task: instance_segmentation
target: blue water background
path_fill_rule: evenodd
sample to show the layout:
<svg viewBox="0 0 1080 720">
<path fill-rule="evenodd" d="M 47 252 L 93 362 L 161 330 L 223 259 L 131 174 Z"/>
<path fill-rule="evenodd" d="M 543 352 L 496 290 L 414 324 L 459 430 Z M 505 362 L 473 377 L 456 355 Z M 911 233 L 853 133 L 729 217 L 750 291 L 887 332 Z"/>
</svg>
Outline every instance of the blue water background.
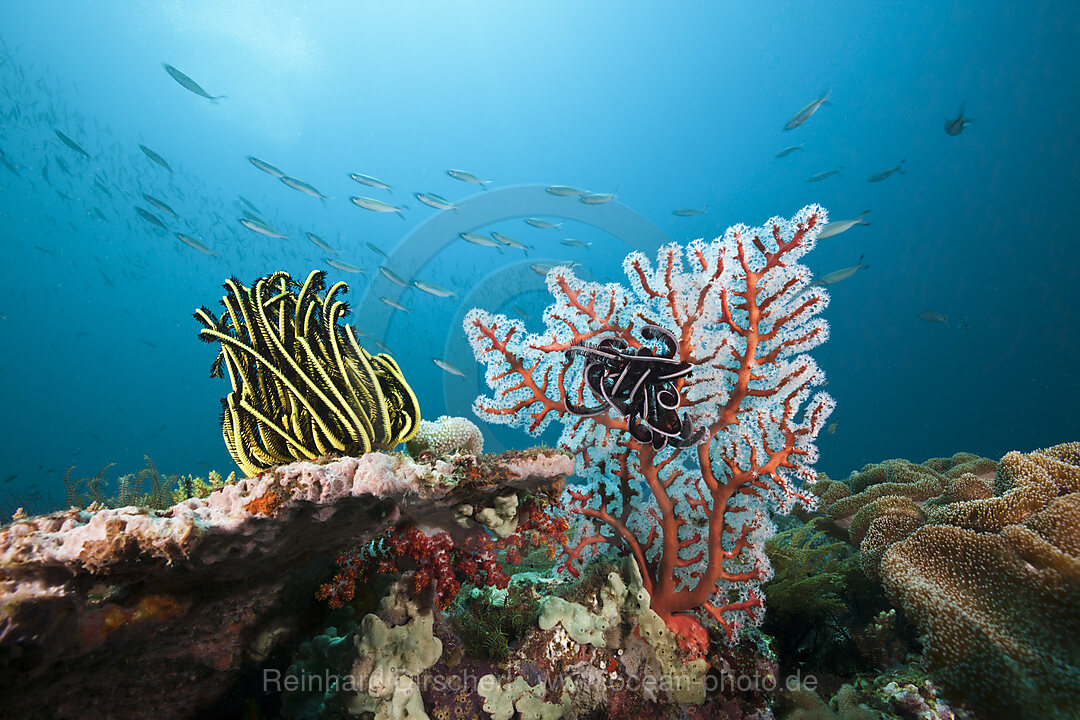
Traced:
<svg viewBox="0 0 1080 720">
<path fill-rule="evenodd" d="M 19 176 L 0 166 L 0 232 L 5 270 L 0 306 L 3 495 L 9 503 L 34 492 L 62 499 L 61 475 L 89 476 L 110 461 L 109 477 L 139 469 L 145 453 L 166 473 L 232 469 L 216 419 L 227 382 L 206 377 L 216 347 L 198 342 L 193 308 L 217 303 L 225 276 L 248 281 L 279 268 L 300 276 L 319 266 L 353 285 L 354 323 L 365 328 L 364 278 L 328 268 L 303 232 L 316 232 L 372 276 L 379 261 L 366 242 L 387 250 L 437 212 L 416 202 L 412 192 L 434 192 L 459 202 L 484 191 L 446 176 L 447 168 L 464 168 L 499 186 L 560 184 L 611 193 L 677 241 L 716 236 L 734 222 L 757 224 L 819 201 L 839 220 L 871 208 L 868 225 L 823 242 L 805 261 L 818 275 L 864 260 L 870 267 L 831 288 L 831 340 L 814 353 L 837 401 L 836 432 L 820 437 L 821 469 L 834 476 L 888 457 L 919 459 L 967 450 L 989 456 L 1080 439 L 1080 295 L 1078 218 L 1080 5 L 1068 2 L 867 3 L 405 2 L 0 3 L 0 38 L 9 58 L 0 68 L 0 148 Z M 436 368 L 458 300 L 487 273 L 525 256 L 456 242 L 415 277 L 456 289 L 458 298 L 440 300 L 411 289 L 385 337 L 430 417 L 444 413 L 444 383 L 465 382 Z M 531 255 L 576 260 L 595 278 L 618 280 L 625 243 L 595 228 L 570 221 L 558 231 L 532 229 L 520 220 L 490 226 L 538 248 Z M 200 255 L 134 214 L 143 192 L 165 200 L 181 215 L 169 228 L 199 237 L 221 257 Z M 529 313 L 534 331 L 546 297 L 538 274 L 533 285 L 491 288 L 505 313 L 515 304 Z M 250 154 L 272 163 L 332 197 L 325 203 L 292 190 L 246 162 Z M 238 195 L 249 199 L 288 240 L 267 239 L 240 226 Z M 347 201 L 354 194 L 409 205 L 404 218 L 364 211 Z M 163 61 L 178 67 L 223 101 L 214 104 L 183 89 L 163 71 Z M 787 118 L 827 89 L 832 101 L 801 127 L 785 132 Z M 942 129 L 963 102 L 974 122 L 956 138 Z M 349 172 L 372 174 L 395 186 L 393 195 L 353 183 Z M 74 137 L 95 158 L 87 161 L 57 141 L 54 128 Z M 176 170 L 171 175 L 142 155 L 138 142 L 162 154 Z M 905 172 L 873 184 L 867 178 L 902 161 Z M 952 329 L 919 318 L 924 310 L 944 313 Z M 707 205 L 708 213 L 680 219 L 671 210 Z M 807 177 L 836 167 L 843 175 L 808 184 Z M 528 438 L 499 429 L 500 442 L 525 445 Z M 595 242 L 589 249 L 559 245 L 568 237 Z M 779 149 L 799 142 L 805 149 L 776 160 Z"/>
</svg>

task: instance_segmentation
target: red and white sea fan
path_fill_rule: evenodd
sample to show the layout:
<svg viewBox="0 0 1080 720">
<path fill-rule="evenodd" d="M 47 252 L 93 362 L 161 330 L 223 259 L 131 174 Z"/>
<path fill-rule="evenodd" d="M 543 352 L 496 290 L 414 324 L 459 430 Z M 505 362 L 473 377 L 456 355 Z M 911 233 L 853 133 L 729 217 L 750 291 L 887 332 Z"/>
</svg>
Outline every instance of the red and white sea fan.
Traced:
<svg viewBox="0 0 1080 720">
<path fill-rule="evenodd" d="M 733 226 L 719 239 L 662 246 L 654 261 L 635 251 L 623 263 L 630 287 L 582 281 L 567 267 L 553 268 L 546 279 L 555 302 L 544 311 L 544 332 L 528 333 L 520 321 L 474 309 L 465 318 L 465 330 L 478 360 L 484 363 L 491 395 L 477 398 L 473 410 L 486 421 L 518 425 L 537 435 L 554 419 L 564 423 L 559 445 L 576 453 L 576 470 L 587 484 L 567 489 L 571 508 L 587 519 L 566 549 L 565 569 L 576 574 L 602 544 L 616 544 L 635 558 L 655 609 L 681 637 L 701 636 L 701 625 L 686 614 L 700 609 L 717 621 L 732 640 L 745 623 L 761 621 L 760 585 L 771 573 L 762 547 L 772 528 L 769 511 L 788 512 L 798 502 L 813 503 L 800 489 L 814 478 L 815 440 L 834 404 L 830 396 L 813 390 L 824 383 L 824 374 L 807 352 L 828 339 L 828 326 L 819 316 L 829 301 L 824 289 L 810 286 L 811 272 L 797 261 L 810 249 L 827 219 L 824 209 L 811 204 L 791 219 L 773 218 L 760 228 Z M 632 352 L 650 344 L 641 331 L 647 325 L 661 326 L 676 337 L 678 359 L 692 364 L 692 373 L 675 381 L 681 419 L 701 434 L 696 446 L 655 448 L 632 437 L 626 418 L 614 409 L 585 418 L 567 412 L 567 404 L 596 405 L 583 374 L 583 362 L 564 352 L 572 346 L 618 337 Z"/>
</svg>

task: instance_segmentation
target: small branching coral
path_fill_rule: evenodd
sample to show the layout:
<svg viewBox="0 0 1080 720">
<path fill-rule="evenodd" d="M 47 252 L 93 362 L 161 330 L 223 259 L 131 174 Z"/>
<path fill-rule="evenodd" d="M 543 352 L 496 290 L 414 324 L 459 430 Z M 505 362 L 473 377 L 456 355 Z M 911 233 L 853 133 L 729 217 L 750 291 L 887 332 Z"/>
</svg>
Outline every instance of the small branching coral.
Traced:
<svg viewBox="0 0 1080 720">
<path fill-rule="evenodd" d="M 226 445 L 237 464 L 249 477 L 276 465 L 337 453 L 357 455 L 376 449 L 389 449 L 411 438 L 420 420 L 418 402 L 395 361 L 388 354 L 371 355 L 358 345 L 352 326 L 338 324 L 349 312 L 348 303 L 337 297 L 349 290 L 345 282 L 336 283 L 323 295 L 325 272 L 312 272 L 302 284 L 282 271 L 258 279 L 250 289 L 234 278 L 225 281 L 224 312 L 219 320 L 204 306 L 193 315 L 204 326 L 198 336 L 206 342 L 220 342 L 221 350 L 211 367 L 211 377 L 222 377 L 223 369 L 228 373 L 232 391 L 222 401 L 222 426 Z"/>
<path fill-rule="evenodd" d="M 702 610 L 734 639 L 743 623 L 761 621 L 759 586 L 771 573 L 761 545 L 772 529 L 767 510 L 790 511 L 796 502 L 813 503 L 799 485 L 814 481 L 815 439 L 834 405 L 828 394 L 812 392 L 825 378 L 807 352 L 827 339 L 827 324 L 816 316 L 828 305 L 826 292 L 811 285 L 810 271 L 797 260 L 810 249 L 827 218 L 822 208 L 810 205 L 791 220 L 773 218 L 763 228 L 731 227 L 721 239 L 661 247 L 655 265 L 641 253 L 629 254 L 623 265 L 631 286 L 582 282 L 566 266 L 552 269 L 546 281 L 557 302 L 545 311 L 546 331 L 529 335 L 518 320 L 475 309 L 466 316 L 464 326 L 478 360 L 487 365 L 486 378 L 494 396 L 477 398 L 473 410 L 486 421 L 519 425 L 535 435 L 556 418 L 565 425 L 558 445 L 574 452 L 588 487 L 568 490 L 570 510 L 590 520 L 567 549 L 566 568 L 574 574 L 605 544 L 616 545 L 635 559 L 655 610 L 682 639 L 699 644 L 706 633 L 691 611 Z"/>
</svg>

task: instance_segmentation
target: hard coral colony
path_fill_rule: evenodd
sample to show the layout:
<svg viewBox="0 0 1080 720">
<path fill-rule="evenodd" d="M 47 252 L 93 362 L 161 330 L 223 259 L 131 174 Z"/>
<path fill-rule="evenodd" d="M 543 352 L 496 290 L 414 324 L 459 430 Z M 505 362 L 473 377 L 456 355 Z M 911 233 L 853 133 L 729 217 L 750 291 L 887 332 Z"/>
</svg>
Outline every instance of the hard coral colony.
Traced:
<svg viewBox="0 0 1080 720">
<path fill-rule="evenodd" d="M 790 220 L 774 218 L 761 228 L 734 226 L 720 239 L 662 246 L 653 265 L 642 253 L 631 253 L 622 264 L 631 287 L 580 281 L 567 266 L 551 269 L 546 282 L 556 301 L 545 313 L 545 331 L 530 335 L 517 320 L 475 309 L 464 318 L 466 333 L 494 394 L 476 399 L 473 410 L 486 421 L 522 426 L 535 435 L 556 419 L 564 424 L 559 445 L 576 453 L 576 469 L 588 484 L 569 491 L 571 511 L 585 518 L 568 548 L 564 568 L 575 575 L 607 543 L 634 557 L 655 610 L 685 646 L 702 652 L 708 640 L 700 619 L 711 616 L 733 642 L 744 624 L 760 622 L 762 602 L 758 586 L 771 575 L 762 544 L 773 528 L 767 510 L 790 511 L 796 503 L 813 504 L 799 485 L 814 481 L 815 438 L 834 406 L 830 396 L 814 390 L 825 378 L 807 351 L 827 340 L 828 326 L 818 316 L 829 300 L 798 261 L 813 245 L 827 218 L 823 208 L 811 204 Z M 663 358 L 668 369 L 646 367 L 640 358 Z M 665 346 L 654 350 L 649 343 L 657 339 Z"/>
</svg>

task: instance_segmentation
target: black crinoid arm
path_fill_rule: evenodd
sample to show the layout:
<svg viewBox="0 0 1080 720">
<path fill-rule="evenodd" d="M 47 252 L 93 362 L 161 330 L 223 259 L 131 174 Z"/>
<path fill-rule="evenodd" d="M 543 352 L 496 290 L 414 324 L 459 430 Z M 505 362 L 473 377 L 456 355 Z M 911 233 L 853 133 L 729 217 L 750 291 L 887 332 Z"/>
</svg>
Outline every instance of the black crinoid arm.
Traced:
<svg viewBox="0 0 1080 720">
<path fill-rule="evenodd" d="M 585 341 L 574 344 L 565 351 L 567 359 L 571 361 L 580 356 L 584 359 L 584 380 L 589 389 L 601 403 L 595 406 L 579 405 L 566 398 L 565 405 L 567 412 L 580 417 L 593 417 L 611 410 L 626 417 L 630 433 L 637 441 L 651 445 L 658 450 L 666 446 L 685 447 L 695 444 L 701 437 L 703 430 L 694 431 L 677 412 L 682 400 L 676 382 L 692 373 L 693 365 L 677 357 L 678 341 L 671 332 L 661 326 L 649 324 L 641 328 L 641 336 L 648 341 L 659 341 L 660 347 L 655 350 L 647 345 L 634 349 L 620 338 L 604 338 L 595 343 Z"/>
</svg>

